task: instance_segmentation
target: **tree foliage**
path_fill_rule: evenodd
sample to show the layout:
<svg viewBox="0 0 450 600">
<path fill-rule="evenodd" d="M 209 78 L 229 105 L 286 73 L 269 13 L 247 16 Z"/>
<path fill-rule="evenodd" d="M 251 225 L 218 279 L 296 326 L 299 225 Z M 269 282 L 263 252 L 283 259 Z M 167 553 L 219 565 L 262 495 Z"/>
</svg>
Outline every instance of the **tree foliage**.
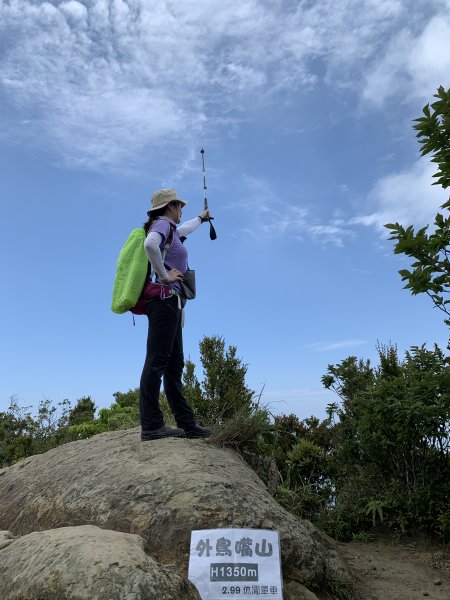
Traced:
<svg viewBox="0 0 450 600">
<path fill-rule="evenodd" d="M 335 365 L 330 365 L 322 379 L 324 386 L 336 392 L 340 400 L 328 406 L 328 418 L 322 421 L 312 418 L 301 421 L 294 415 L 275 417 L 273 450 L 281 476 L 277 497 L 281 504 L 298 516 L 309 519 L 332 536 L 341 539 L 372 534 L 380 529 L 411 533 L 419 530 L 450 541 L 450 374 L 448 359 L 438 347 L 428 351 L 424 346 L 410 348 L 401 361 L 394 345 L 378 345 L 379 365 L 375 366 L 352 355 Z"/>
<path fill-rule="evenodd" d="M 349 525 L 353 526 L 381 517 L 390 525 L 403 531 L 418 529 L 433 532 L 439 522 L 450 518 L 449 498 L 450 494 L 450 372 L 447 358 L 437 346 L 428 351 L 424 346 L 411 348 L 400 362 L 395 346 L 379 346 L 380 365 L 376 369 L 352 356 L 336 366 L 330 365 L 323 379 L 324 386 L 336 390 L 343 402 L 330 407 L 331 416 L 338 418 L 334 433 L 333 460 L 340 462 L 339 470 L 334 482 L 336 489 L 336 507 L 346 514 Z M 444 528 L 441 533 L 448 537 L 450 532 Z"/>
<path fill-rule="evenodd" d="M 26 457 L 48 450 L 62 443 L 68 422 L 70 405 L 69 400 L 64 400 L 56 406 L 48 399 L 40 401 L 36 416 L 32 416 L 30 407 L 22 407 L 16 396 L 11 396 L 8 409 L 4 412 L 0 412 L 0 466 L 8 466 Z"/>
<path fill-rule="evenodd" d="M 237 348 L 231 345 L 227 347 L 224 339 L 219 336 L 205 337 L 200 341 L 200 358 L 203 369 L 203 377 L 201 383 L 195 374 L 195 366 L 191 361 L 187 361 L 183 382 L 186 397 L 203 423 L 210 425 L 218 425 L 231 418 L 239 411 L 242 416 L 250 415 L 256 406 L 254 391 L 248 388 L 245 381 L 248 368 L 237 355 Z"/>
<path fill-rule="evenodd" d="M 450 326 L 450 300 L 448 296 L 450 289 L 450 264 L 449 260 L 450 228 L 450 198 L 440 207 L 444 210 L 436 215 L 432 233 L 428 232 L 428 225 L 417 230 L 411 225 L 405 228 L 399 223 L 385 225 L 391 232 L 390 240 L 397 241 L 393 253 L 406 255 L 414 260 L 410 269 L 399 270 L 405 288 L 410 290 L 413 295 L 424 293 L 430 297 L 435 306 L 445 313 L 447 317 L 445 323 Z M 428 103 L 423 109 L 423 117 L 414 120 L 422 155 L 431 154 L 431 159 L 437 166 L 434 185 L 440 185 L 445 189 L 450 186 L 450 89 L 446 91 L 441 85 L 435 95 L 436 101 L 430 105 Z"/>
<path fill-rule="evenodd" d="M 8 466 L 20 459 L 32 454 L 32 438 L 33 422 L 26 408 L 21 408 L 16 397 L 12 395 L 7 411 L 0 413 L 0 466 Z"/>
<path fill-rule="evenodd" d="M 70 410 L 68 421 L 68 426 L 78 425 L 82 423 L 89 422 L 93 421 L 95 416 L 96 408 L 94 402 L 90 396 L 79 398 L 74 408 Z"/>
</svg>

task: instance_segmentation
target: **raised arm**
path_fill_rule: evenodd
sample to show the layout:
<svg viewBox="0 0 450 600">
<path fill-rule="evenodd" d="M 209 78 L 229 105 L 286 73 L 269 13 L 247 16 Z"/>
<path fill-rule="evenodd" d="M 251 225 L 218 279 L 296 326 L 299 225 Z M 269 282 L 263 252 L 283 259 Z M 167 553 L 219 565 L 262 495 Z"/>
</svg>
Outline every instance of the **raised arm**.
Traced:
<svg viewBox="0 0 450 600">
<path fill-rule="evenodd" d="M 196 229 L 200 226 L 200 224 L 212 217 L 212 216 L 208 210 L 202 212 L 199 216 L 195 218 L 185 222 L 177 227 L 177 230 L 181 238 L 182 237 L 186 237 Z"/>
</svg>

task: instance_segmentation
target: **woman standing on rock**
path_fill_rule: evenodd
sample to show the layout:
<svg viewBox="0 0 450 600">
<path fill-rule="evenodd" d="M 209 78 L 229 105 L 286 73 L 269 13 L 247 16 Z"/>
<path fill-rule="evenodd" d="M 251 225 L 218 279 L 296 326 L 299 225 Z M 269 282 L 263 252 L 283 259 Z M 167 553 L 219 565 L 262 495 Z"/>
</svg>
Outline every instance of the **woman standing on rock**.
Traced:
<svg viewBox="0 0 450 600">
<path fill-rule="evenodd" d="M 182 311 L 185 301 L 182 291 L 181 281 L 188 267 L 188 253 L 180 238 L 185 238 L 204 222 L 211 218 L 209 211 L 205 210 L 196 218 L 179 225 L 183 208 L 187 202 L 179 198 L 176 191 L 172 189 L 161 189 L 153 194 L 151 201 L 152 208 L 148 211 L 149 220 L 143 225 L 146 235 L 144 246 L 150 263 L 157 276 L 159 283 L 167 284 L 170 288 L 168 298 L 152 297 L 145 307 L 149 322 L 146 357 L 140 382 L 141 441 L 150 440 L 168 437 L 209 437 L 211 433 L 210 429 L 196 425 L 194 413 L 183 394 L 182 377 L 184 362 L 182 335 Z M 169 405 L 177 424 L 177 429 L 165 425 L 159 402 L 161 378 L 163 378 L 164 389 Z"/>
</svg>

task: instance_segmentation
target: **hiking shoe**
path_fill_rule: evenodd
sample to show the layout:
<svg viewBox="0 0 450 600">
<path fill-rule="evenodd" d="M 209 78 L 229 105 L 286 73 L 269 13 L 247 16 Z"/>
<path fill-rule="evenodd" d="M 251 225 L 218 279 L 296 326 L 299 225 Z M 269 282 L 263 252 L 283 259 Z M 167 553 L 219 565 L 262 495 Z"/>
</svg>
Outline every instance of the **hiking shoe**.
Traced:
<svg viewBox="0 0 450 600">
<path fill-rule="evenodd" d="M 164 438 L 169 437 L 184 437 L 185 433 L 183 429 L 179 428 L 174 428 L 164 425 L 158 429 L 152 430 L 143 430 L 141 433 L 141 441 L 145 441 Z"/>
<path fill-rule="evenodd" d="M 188 429 L 185 429 L 185 436 L 189 438 L 205 438 L 209 437 L 213 434 L 212 433 L 211 429 L 197 425 L 196 425 Z"/>
</svg>

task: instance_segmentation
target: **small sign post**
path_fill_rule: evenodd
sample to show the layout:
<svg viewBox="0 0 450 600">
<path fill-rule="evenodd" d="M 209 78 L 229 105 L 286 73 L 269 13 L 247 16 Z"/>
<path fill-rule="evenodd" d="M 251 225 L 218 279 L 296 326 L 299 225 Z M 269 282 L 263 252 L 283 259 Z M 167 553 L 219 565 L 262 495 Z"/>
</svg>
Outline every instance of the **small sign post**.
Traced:
<svg viewBox="0 0 450 600">
<path fill-rule="evenodd" d="M 279 537 L 278 531 L 255 529 L 212 529 L 210 530 L 194 530 L 191 534 L 190 558 L 188 578 L 197 588 L 202 600 L 283 600 Z"/>
</svg>

